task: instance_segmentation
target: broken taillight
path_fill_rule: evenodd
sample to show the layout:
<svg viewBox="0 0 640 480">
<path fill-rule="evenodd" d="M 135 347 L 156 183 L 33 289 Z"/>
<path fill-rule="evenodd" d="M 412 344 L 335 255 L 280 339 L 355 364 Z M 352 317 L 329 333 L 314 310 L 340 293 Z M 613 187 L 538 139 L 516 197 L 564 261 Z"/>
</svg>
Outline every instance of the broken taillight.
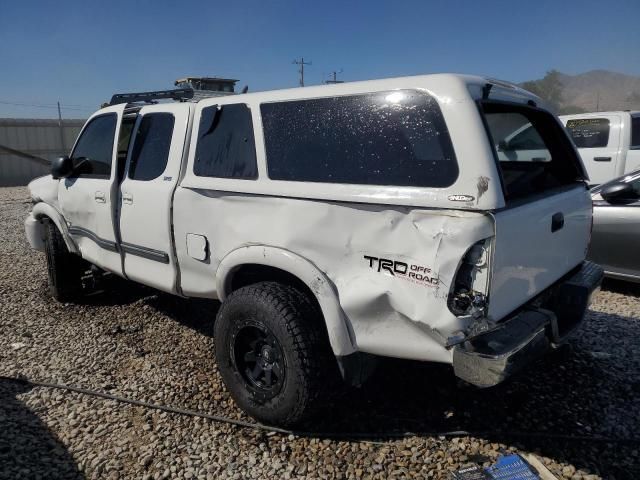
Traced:
<svg viewBox="0 0 640 480">
<path fill-rule="evenodd" d="M 488 300 L 491 246 L 492 237 L 477 242 L 467 250 L 459 265 L 448 299 L 448 308 L 455 316 L 485 316 L 488 305 Z"/>
</svg>

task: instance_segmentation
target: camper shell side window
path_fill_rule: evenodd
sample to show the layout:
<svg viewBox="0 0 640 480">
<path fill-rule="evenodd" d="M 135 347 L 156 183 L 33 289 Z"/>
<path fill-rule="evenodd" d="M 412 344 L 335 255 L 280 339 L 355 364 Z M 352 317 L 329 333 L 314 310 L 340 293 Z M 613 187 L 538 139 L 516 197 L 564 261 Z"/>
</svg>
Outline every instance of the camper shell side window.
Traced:
<svg viewBox="0 0 640 480">
<path fill-rule="evenodd" d="M 409 90 L 397 90 L 372 93 L 268 103 L 261 105 L 269 179 L 290 181 L 391 186 L 434 187 L 450 187 L 458 177 L 458 165 L 446 124 L 436 100 L 426 93 Z"/>
</svg>

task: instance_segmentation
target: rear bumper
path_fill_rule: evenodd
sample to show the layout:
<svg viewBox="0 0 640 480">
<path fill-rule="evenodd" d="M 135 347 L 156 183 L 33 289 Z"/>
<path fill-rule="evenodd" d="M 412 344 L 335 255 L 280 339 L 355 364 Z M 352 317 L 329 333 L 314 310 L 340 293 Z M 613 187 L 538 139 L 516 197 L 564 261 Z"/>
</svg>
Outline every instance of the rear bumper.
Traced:
<svg viewBox="0 0 640 480">
<path fill-rule="evenodd" d="M 591 262 L 583 262 L 579 269 L 552 286 L 531 302 L 523 307 L 518 313 L 501 323 L 497 329 L 485 333 L 454 347 L 453 354 L 453 365 L 456 376 L 474 385 L 481 387 L 494 386 L 544 354 L 551 347 L 562 343 L 571 332 L 581 323 L 594 293 L 599 289 L 603 276 L 603 268 Z"/>
</svg>

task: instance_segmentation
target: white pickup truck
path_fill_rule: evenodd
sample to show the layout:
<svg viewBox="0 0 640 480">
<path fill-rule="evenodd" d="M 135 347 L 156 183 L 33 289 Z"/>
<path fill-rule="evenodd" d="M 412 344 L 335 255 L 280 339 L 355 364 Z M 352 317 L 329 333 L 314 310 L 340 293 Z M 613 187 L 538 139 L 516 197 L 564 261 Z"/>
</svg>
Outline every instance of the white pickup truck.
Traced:
<svg viewBox="0 0 640 480">
<path fill-rule="evenodd" d="M 190 102 L 188 92 L 119 95 L 87 121 L 69 157 L 58 159 L 49 175 L 29 184 L 34 206 L 25 224 L 30 245 L 47 253 L 50 289 L 56 300 L 69 301 L 81 294 L 86 270 L 103 270 L 179 296 L 216 298 L 222 301 L 214 326 L 216 355 L 221 375 L 237 404 L 260 421 L 291 426 L 305 422 L 321 409 L 337 378 L 356 385 L 365 379 L 378 355 L 451 364 L 456 376 L 481 387 L 495 385 L 563 340 L 580 323 L 603 270 L 584 260 L 590 237 L 592 209 L 583 166 L 562 125 L 535 96 L 511 84 L 474 76 L 431 75 L 227 96 Z M 529 125 L 527 139 L 513 140 L 514 134 Z M 536 156 L 527 155 L 528 142 L 535 144 Z M 168 96 L 180 101 L 156 102 Z"/>
<path fill-rule="evenodd" d="M 573 139 L 581 156 L 588 174 L 590 185 L 598 185 L 640 168 L 640 112 L 622 111 L 598 112 L 560 116 Z"/>
</svg>

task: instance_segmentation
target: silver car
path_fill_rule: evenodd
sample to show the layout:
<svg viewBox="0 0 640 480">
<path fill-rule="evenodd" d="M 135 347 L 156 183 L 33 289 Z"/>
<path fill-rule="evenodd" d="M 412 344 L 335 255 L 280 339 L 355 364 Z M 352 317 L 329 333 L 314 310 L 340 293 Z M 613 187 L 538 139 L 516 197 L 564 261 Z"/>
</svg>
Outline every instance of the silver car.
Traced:
<svg viewBox="0 0 640 480">
<path fill-rule="evenodd" d="M 598 263 L 604 268 L 606 276 L 614 278 L 636 282 L 640 282 L 640 170 L 636 170 L 628 174 L 596 187 L 591 190 L 594 211 L 593 220 L 593 232 L 588 257 L 592 261 Z"/>
</svg>

